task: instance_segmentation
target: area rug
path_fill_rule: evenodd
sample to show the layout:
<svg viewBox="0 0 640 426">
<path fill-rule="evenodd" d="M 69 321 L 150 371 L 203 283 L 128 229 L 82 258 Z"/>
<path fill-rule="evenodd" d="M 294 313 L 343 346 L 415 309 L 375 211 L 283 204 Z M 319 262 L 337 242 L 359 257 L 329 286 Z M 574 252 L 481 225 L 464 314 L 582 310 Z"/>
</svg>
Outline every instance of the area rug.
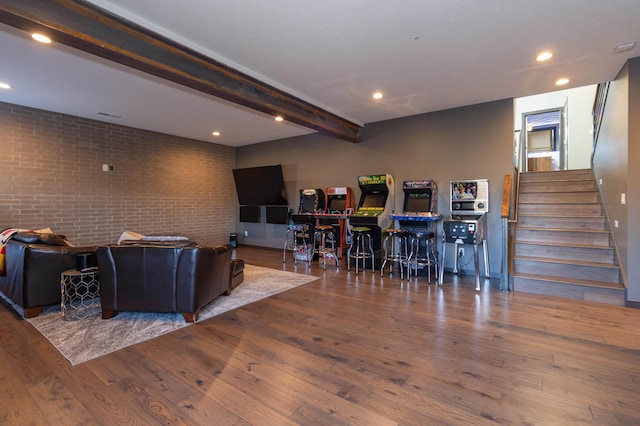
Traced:
<svg viewBox="0 0 640 426">
<path fill-rule="evenodd" d="M 84 320 L 62 321 L 59 307 L 51 306 L 44 309 L 39 316 L 27 320 L 62 353 L 73 366 L 118 350 L 191 325 L 185 322 L 181 314 L 170 314 L 123 312 L 108 320 L 102 320 L 98 311 L 96 316 Z M 228 311 L 318 279 L 318 277 L 249 265 L 245 265 L 245 281 L 234 289 L 230 296 L 221 296 L 201 311 L 198 322 L 202 321 Z"/>
</svg>

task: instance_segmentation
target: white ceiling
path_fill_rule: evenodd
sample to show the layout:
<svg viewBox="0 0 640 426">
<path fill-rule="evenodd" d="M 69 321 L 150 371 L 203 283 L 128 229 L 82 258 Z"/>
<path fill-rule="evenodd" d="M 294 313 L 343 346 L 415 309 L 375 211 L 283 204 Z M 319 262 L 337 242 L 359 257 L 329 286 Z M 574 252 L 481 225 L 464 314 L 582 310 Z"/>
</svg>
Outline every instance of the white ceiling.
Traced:
<svg viewBox="0 0 640 426">
<path fill-rule="evenodd" d="M 233 0 L 92 0 L 97 5 L 361 125 L 394 118 L 513 97 L 527 96 L 556 90 L 555 81 L 562 76 L 571 80 L 563 89 L 612 80 L 628 58 L 640 56 L 640 47 L 617 55 L 613 49 L 622 42 L 640 42 L 640 0 L 538 0 L 534 2 L 517 0 L 405 0 L 383 1 L 359 0 Z M 46 46 L 32 41 L 27 33 L 0 24 L 0 80 L 13 85 L 12 90 L 0 90 L 1 101 L 232 146 L 239 146 L 315 132 L 291 123 L 276 123 L 273 118 L 56 43 Z M 554 58 L 545 64 L 536 63 L 535 56 L 544 49 L 554 51 Z M 380 89 L 386 96 L 380 101 L 371 100 L 371 93 Z M 210 133 L 217 129 L 223 134 L 215 139 Z"/>
</svg>

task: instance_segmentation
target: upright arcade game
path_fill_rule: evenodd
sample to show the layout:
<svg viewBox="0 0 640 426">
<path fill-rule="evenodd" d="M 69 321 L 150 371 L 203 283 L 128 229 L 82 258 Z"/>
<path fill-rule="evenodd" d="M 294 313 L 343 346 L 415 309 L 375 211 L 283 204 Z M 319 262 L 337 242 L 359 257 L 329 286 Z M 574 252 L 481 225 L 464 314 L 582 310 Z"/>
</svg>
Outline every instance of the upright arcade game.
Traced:
<svg viewBox="0 0 640 426">
<path fill-rule="evenodd" d="M 323 189 L 300 189 L 300 201 L 297 214 L 292 214 L 287 234 L 291 231 L 294 231 L 293 245 L 294 259 L 305 261 L 310 264 L 313 256 L 313 237 L 315 230 L 315 214 L 320 214 L 324 212 L 325 206 L 325 195 Z M 287 248 L 289 239 L 288 234 L 285 243 L 285 253 Z"/>
<path fill-rule="evenodd" d="M 443 220 L 443 242 L 442 267 L 440 271 L 440 281 L 442 285 L 444 264 L 446 249 L 446 244 L 454 244 L 454 273 L 458 273 L 459 245 L 469 244 L 473 245 L 476 286 L 476 290 L 480 291 L 479 270 L 478 245 L 483 244 L 485 277 L 490 278 L 487 243 L 486 238 L 487 220 L 486 216 L 489 206 L 489 188 L 487 179 L 477 179 L 475 180 L 459 180 L 450 182 L 450 218 Z"/>
<path fill-rule="evenodd" d="M 412 180 L 403 182 L 404 201 L 402 213 L 392 215 L 392 219 L 397 220 L 401 229 L 413 233 L 433 233 L 433 237 L 429 239 L 430 245 L 427 244 L 427 239 L 417 239 L 417 245 L 416 260 L 412 264 L 416 275 L 426 275 L 430 277 L 430 270 L 426 271 L 426 265 L 433 265 L 437 275 L 438 270 L 438 266 L 435 223 L 440 219 L 440 215 L 437 211 L 437 186 L 433 180 Z M 427 263 L 421 259 L 430 259 Z M 413 243 L 411 243 L 411 251 L 413 251 Z"/>
<path fill-rule="evenodd" d="M 391 217 L 398 221 L 401 228 L 411 231 L 432 231 L 432 223 L 440 219 L 440 215 L 437 211 L 437 202 L 438 196 L 436 183 L 432 180 L 411 180 L 403 182 L 404 201 L 402 214 L 395 214 Z"/>
<path fill-rule="evenodd" d="M 349 217 L 350 226 L 365 226 L 371 228 L 372 242 L 374 253 L 378 264 L 381 257 L 382 235 L 382 229 L 389 228 L 392 224 L 391 216 L 393 211 L 395 202 L 393 177 L 388 174 L 358 176 L 358 184 L 361 191 L 361 196 L 358 203 L 356 211 Z"/>
<path fill-rule="evenodd" d="M 298 211 L 298 215 L 311 215 L 319 213 L 323 213 L 325 208 L 325 192 L 321 189 L 300 189 L 300 202 Z"/>
<path fill-rule="evenodd" d="M 326 196 L 326 208 L 324 213 L 316 214 L 315 217 L 320 225 L 331 225 L 334 229 L 334 234 L 336 238 L 336 249 L 339 259 L 346 251 L 350 242 L 351 241 L 347 241 L 347 229 L 346 222 L 352 212 L 354 207 L 353 194 L 350 187 L 330 187 L 325 190 Z"/>
</svg>

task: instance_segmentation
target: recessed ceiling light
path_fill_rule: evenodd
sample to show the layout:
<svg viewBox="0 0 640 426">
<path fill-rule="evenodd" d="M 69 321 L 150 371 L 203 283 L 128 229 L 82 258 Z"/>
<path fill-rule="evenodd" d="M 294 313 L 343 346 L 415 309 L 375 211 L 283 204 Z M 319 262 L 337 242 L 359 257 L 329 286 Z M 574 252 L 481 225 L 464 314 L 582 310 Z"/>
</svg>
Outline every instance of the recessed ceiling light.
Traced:
<svg viewBox="0 0 640 426">
<path fill-rule="evenodd" d="M 565 78 L 559 78 L 555 83 L 555 85 L 560 86 L 565 85 L 569 83 L 569 79 Z"/>
<path fill-rule="evenodd" d="M 216 136 L 220 136 L 220 132 L 218 131 L 214 131 L 213 130 L 212 135 L 218 137 Z"/>
<path fill-rule="evenodd" d="M 623 43 L 619 45 L 614 48 L 614 53 L 622 53 L 628 51 L 629 51 L 635 48 L 636 44 L 635 42 L 626 42 L 628 43 Z"/>
<path fill-rule="evenodd" d="M 284 121 L 284 118 L 281 116 L 277 116 L 276 115 L 275 120 L 279 122 Z"/>
<path fill-rule="evenodd" d="M 536 61 L 542 62 L 551 59 L 553 55 L 551 52 L 545 51 L 546 52 L 542 52 L 536 57 Z"/>
<path fill-rule="evenodd" d="M 4 82 L 0 82 L 0 88 L 3 89 L 10 89 L 13 87 L 9 84 Z"/>
<path fill-rule="evenodd" d="M 373 92 L 372 98 L 378 100 L 383 98 L 383 93 L 381 92 L 375 92 L 374 94 Z"/>
<path fill-rule="evenodd" d="M 51 43 L 51 39 L 48 37 L 42 34 L 38 33 L 33 33 L 32 36 L 33 39 L 39 42 L 49 44 L 47 43 Z"/>
</svg>

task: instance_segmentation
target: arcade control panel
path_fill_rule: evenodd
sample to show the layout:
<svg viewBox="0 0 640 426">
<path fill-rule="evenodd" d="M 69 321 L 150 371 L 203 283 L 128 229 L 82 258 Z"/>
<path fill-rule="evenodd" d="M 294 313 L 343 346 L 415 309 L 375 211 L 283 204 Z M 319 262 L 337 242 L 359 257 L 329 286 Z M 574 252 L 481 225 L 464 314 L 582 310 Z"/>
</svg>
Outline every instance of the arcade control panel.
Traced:
<svg viewBox="0 0 640 426">
<path fill-rule="evenodd" d="M 465 219 L 450 219 L 443 221 L 443 230 L 445 237 L 445 242 L 449 243 L 466 244 L 478 244 L 483 241 L 486 227 L 486 215 L 482 215 L 478 216 L 470 216 Z"/>
</svg>

